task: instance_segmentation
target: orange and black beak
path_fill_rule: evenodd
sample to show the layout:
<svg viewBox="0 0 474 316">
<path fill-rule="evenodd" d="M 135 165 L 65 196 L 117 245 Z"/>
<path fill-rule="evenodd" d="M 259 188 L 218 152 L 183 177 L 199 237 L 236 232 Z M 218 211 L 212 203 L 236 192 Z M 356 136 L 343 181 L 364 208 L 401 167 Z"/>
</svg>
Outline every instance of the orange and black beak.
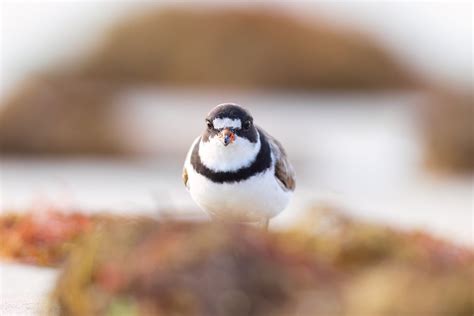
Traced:
<svg viewBox="0 0 474 316">
<path fill-rule="evenodd" d="M 219 133 L 219 137 L 222 142 L 223 142 L 224 146 L 226 146 L 233 142 L 235 139 L 235 135 L 229 128 L 225 128 Z"/>
</svg>

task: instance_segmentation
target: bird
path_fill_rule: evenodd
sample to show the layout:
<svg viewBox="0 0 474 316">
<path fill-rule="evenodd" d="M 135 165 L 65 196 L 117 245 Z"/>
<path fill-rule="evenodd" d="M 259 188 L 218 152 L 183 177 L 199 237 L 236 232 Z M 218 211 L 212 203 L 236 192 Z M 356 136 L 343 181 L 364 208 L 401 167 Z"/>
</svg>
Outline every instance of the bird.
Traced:
<svg viewBox="0 0 474 316">
<path fill-rule="evenodd" d="M 203 133 L 195 139 L 187 153 L 183 169 L 182 179 L 194 202 L 214 220 L 227 222 L 252 223 L 268 229 L 270 219 L 276 216 L 286 208 L 295 190 L 295 172 L 281 143 L 254 123 L 254 119 L 248 110 L 235 103 L 224 103 L 216 106 L 206 115 Z"/>
</svg>

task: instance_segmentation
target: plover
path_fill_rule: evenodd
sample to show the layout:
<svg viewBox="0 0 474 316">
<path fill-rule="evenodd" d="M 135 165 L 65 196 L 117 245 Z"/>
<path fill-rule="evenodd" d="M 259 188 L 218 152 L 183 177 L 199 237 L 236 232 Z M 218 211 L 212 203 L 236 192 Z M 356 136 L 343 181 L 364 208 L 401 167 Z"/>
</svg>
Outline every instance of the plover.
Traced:
<svg viewBox="0 0 474 316">
<path fill-rule="evenodd" d="M 287 206 L 295 188 L 295 177 L 293 169 L 281 144 L 261 128 L 255 125 L 252 117 L 246 109 L 234 103 L 225 103 L 217 106 L 208 114 L 205 120 L 205 128 L 201 136 L 197 137 L 191 146 L 186 158 L 183 171 L 183 180 L 193 199 L 198 205 L 214 219 L 228 221 L 251 222 L 258 223 L 264 227 L 268 227 L 269 220 L 281 212 Z"/>
</svg>

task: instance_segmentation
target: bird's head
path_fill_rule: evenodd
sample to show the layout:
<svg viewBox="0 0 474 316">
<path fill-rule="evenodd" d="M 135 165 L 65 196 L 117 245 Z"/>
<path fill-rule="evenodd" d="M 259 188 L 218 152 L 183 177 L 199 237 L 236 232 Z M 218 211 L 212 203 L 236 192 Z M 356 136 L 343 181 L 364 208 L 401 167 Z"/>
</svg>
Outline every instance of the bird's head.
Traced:
<svg viewBox="0 0 474 316">
<path fill-rule="evenodd" d="M 234 145 L 238 146 L 240 142 L 244 141 L 252 143 L 256 143 L 258 139 L 258 134 L 253 122 L 253 118 L 247 110 L 238 105 L 231 103 L 226 103 L 217 106 L 208 114 L 205 120 L 205 130 L 203 134 L 203 141 L 209 141 L 216 138 L 225 147 Z"/>
<path fill-rule="evenodd" d="M 201 138 L 200 155 L 204 163 L 210 167 L 215 166 L 218 170 L 229 169 L 234 169 L 242 166 L 254 160 L 260 149 L 260 143 L 258 130 L 254 125 L 253 118 L 247 110 L 236 104 L 230 103 L 225 103 L 217 106 L 209 112 L 205 120 L 205 128 Z"/>
</svg>

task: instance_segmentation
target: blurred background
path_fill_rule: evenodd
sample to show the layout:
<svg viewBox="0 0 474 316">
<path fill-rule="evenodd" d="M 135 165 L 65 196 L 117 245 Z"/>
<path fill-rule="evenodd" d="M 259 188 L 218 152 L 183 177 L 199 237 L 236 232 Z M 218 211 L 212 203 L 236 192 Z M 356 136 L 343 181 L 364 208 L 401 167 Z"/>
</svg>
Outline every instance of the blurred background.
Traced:
<svg viewBox="0 0 474 316">
<path fill-rule="evenodd" d="M 357 278 L 369 269 L 349 295 L 360 309 L 347 309 L 365 316 L 372 305 L 358 303 L 376 300 L 384 310 L 421 311 L 430 316 L 443 307 L 447 313 L 438 315 L 472 315 L 472 265 L 464 265 L 472 256 L 421 234 L 406 235 L 358 221 L 386 225 L 403 231 L 424 230 L 432 235 L 473 248 L 473 86 L 472 3 L 468 1 L 313 2 L 281 1 L 238 2 L 108 1 L 1 1 L 0 174 L 0 213 L 19 212 L 46 213 L 51 210 L 157 216 L 164 214 L 182 218 L 207 219 L 190 198 L 181 181 L 182 164 L 190 144 L 204 128 L 204 117 L 217 103 L 236 102 L 251 110 L 256 122 L 282 142 L 297 172 L 297 190 L 289 208 L 272 222 L 271 230 L 280 232 L 304 220 L 308 210 L 323 209 L 323 216 L 305 224 L 310 231 L 323 228 L 322 239 L 292 243 L 283 247 L 269 243 L 296 261 L 315 251 L 317 260 L 328 261 Z M 25 315 L 33 314 L 56 280 L 57 270 L 0 263 L 0 310 Z M 190 250 L 207 241 L 177 237 L 170 226 L 171 236 Z M 68 235 L 72 224 L 62 224 L 53 216 L 48 225 Z M 262 259 L 266 268 L 276 262 L 253 252 L 248 257 Z M 377 265 L 384 259 L 394 258 L 404 258 L 400 264 Z M 111 252 L 129 252 L 104 242 L 103 246 Z M 324 212 L 328 209 L 343 210 L 342 218 Z M 127 238 L 126 229 L 120 226 L 116 238 Z M 403 270 L 407 260 L 415 262 L 416 269 Z M 333 281 L 339 279 L 327 271 L 317 272 Z M 8 241 L 22 250 L 15 234 Z M 440 299 L 438 294 L 448 288 L 455 289 Z M 71 271 L 87 266 L 80 262 Z M 6 232 L 14 226 L 7 219 Z M 309 250 L 301 245 L 318 244 Z M 115 236 L 108 242 L 116 246 Z M 375 307 L 373 315 L 382 315 Z"/>
<path fill-rule="evenodd" d="M 316 204 L 328 204 L 343 208 L 352 215 L 404 228 L 422 228 L 460 243 L 472 243 L 472 171 L 473 167 L 472 114 L 472 2 L 257 2 L 183 2 L 178 5 L 170 1 L 141 2 L 57 1 L 2 1 L 2 81 L 0 99 L 1 211 L 37 210 L 52 206 L 64 209 L 80 209 L 86 212 L 107 211 L 123 213 L 157 214 L 164 211 L 180 216 L 204 216 L 197 208 L 182 185 L 180 175 L 185 154 L 192 141 L 204 128 L 204 117 L 211 108 L 222 102 L 236 102 L 248 108 L 254 115 L 256 121 L 284 144 L 296 169 L 298 186 L 294 199 L 288 210 L 276 218 L 274 227 L 289 225 L 304 210 Z"/>
</svg>

